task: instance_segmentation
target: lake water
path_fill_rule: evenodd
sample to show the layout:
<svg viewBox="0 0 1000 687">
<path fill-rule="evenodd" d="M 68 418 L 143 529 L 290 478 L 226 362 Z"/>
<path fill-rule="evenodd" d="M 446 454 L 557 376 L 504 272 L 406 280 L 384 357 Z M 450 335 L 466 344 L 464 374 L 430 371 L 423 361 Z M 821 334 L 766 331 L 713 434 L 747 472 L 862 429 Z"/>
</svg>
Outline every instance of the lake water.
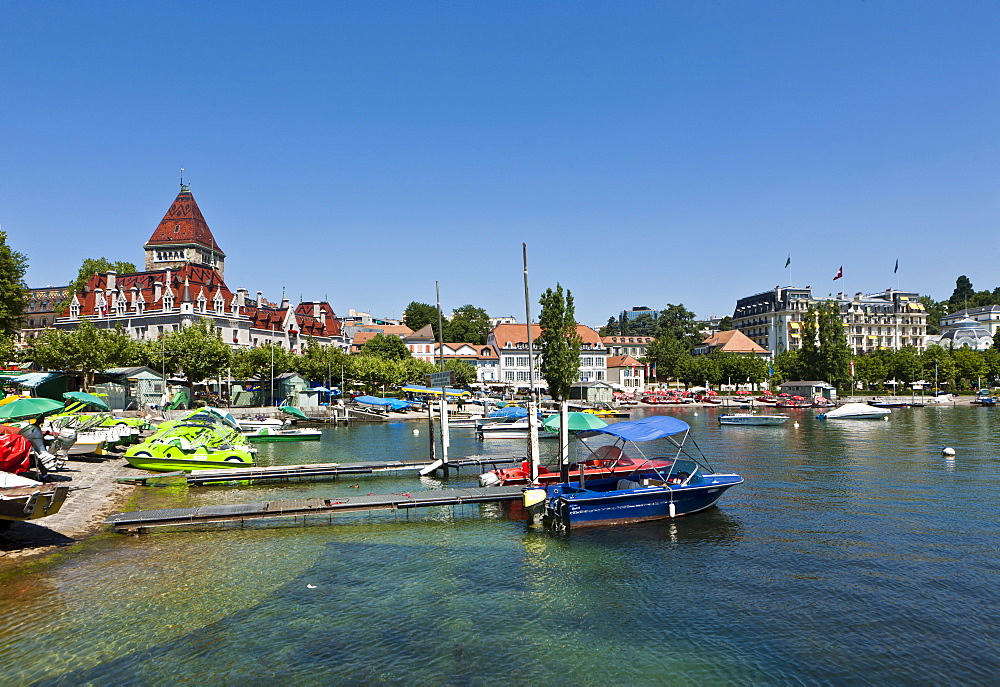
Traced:
<svg viewBox="0 0 1000 687">
<path fill-rule="evenodd" d="M 694 437 L 718 470 L 739 472 L 747 481 L 726 493 L 718 508 L 670 522 L 551 535 L 530 527 L 514 510 L 492 505 L 423 509 L 407 516 L 384 513 L 337 516 L 332 525 L 100 536 L 51 564 L 5 581 L 0 591 L 0 677 L 4 684 L 422 684 L 751 684 L 850 683 L 995 684 L 1000 677 L 1000 566 L 998 560 L 1000 408 L 895 409 L 888 421 L 816 421 L 812 411 L 793 411 L 794 420 L 781 427 L 719 426 L 714 408 L 665 410 L 692 423 Z M 322 443 L 261 445 L 260 463 L 271 464 L 427 457 L 427 433 L 422 423 L 327 428 Z M 409 492 L 443 485 L 433 478 L 362 476 L 337 482 L 237 487 L 140 489 L 135 506 L 168 507 L 279 498 Z M 523 453 L 517 442 L 476 442 L 470 430 L 454 430 L 452 456 Z M 471 470 L 448 480 L 449 487 L 476 484 Z M 942 458 L 942 446 L 955 447 L 954 459 Z"/>
</svg>

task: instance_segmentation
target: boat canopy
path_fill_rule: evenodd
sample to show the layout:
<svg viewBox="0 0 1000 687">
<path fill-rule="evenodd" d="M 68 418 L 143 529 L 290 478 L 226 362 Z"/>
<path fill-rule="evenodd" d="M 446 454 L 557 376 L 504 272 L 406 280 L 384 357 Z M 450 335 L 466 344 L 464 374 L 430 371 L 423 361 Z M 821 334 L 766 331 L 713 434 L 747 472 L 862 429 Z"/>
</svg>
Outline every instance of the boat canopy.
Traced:
<svg viewBox="0 0 1000 687">
<path fill-rule="evenodd" d="M 354 402 L 380 406 L 390 406 L 391 402 L 387 399 L 364 395 L 354 398 Z"/>
<path fill-rule="evenodd" d="M 523 418 L 528 416 L 528 411 L 524 408 L 516 406 L 509 406 L 499 410 L 490 412 L 487 417 L 492 418 Z"/>
<path fill-rule="evenodd" d="M 438 388 L 432 388 L 416 385 L 407 385 L 402 387 L 402 391 L 415 394 L 423 394 L 440 395 L 442 389 Z M 451 388 L 447 388 L 445 392 L 447 396 L 460 396 L 471 395 L 471 392 L 464 390 Z"/>
<path fill-rule="evenodd" d="M 655 440 L 687 432 L 690 428 L 689 424 L 677 418 L 670 416 L 658 415 L 632 421 L 628 421 L 611 424 L 606 427 L 596 429 L 581 433 L 580 437 L 589 437 L 604 434 L 614 436 L 627 441 L 636 442 Z"/>
</svg>

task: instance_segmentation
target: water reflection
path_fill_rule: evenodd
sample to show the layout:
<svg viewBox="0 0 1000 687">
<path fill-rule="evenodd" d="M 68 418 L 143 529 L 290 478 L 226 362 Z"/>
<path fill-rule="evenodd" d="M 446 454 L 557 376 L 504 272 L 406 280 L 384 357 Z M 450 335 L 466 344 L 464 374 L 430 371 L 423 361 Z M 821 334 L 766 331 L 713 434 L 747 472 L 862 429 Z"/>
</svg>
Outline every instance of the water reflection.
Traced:
<svg viewBox="0 0 1000 687">
<path fill-rule="evenodd" d="M 798 428 L 722 428 L 715 409 L 663 408 L 692 424 L 694 438 L 718 469 L 741 473 L 746 480 L 709 511 L 668 522 L 579 530 L 563 538 L 529 527 L 519 503 L 436 508 L 403 516 L 358 514 L 316 526 L 159 534 L 134 538 L 108 536 L 0 587 L 0 674 L 7 683 L 70 684 L 273 681 L 297 683 L 392 682 L 447 684 L 517 681 L 659 683 L 667 670 L 676 682 L 989 683 L 1000 671 L 993 614 L 1000 580 L 995 560 L 998 442 L 1000 430 L 989 409 L 933 408 L 894 411 L 888 422 L 823 423 L 802 412 Z M 477 484 L 474 469 L 447 478 L 406 475 L 358 476 L 335 482 L 138 490 L 138 505 L 164 507 L 285 498 L 402 492 Z M 406 423 L 325 428 L 322 443 L 261 445 L 264 464 L 426 458 L 428 440 Z M 518 448 L 503 442 L 482 442 L 455 432 L 451 455 L 508 456 Z M 952 461 L 940 455 L 945 444 L 958 450 Z M 542 442 L 542 452 L 552 456 L 555 442 Z"/>
</svg>

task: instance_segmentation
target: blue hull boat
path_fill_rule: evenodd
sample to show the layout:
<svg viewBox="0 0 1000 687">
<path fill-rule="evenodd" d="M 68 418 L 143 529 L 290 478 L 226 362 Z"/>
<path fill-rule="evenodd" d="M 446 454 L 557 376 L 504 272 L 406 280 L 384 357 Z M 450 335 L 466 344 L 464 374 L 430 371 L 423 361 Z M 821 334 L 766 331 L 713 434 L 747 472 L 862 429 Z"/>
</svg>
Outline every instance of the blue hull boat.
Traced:
<svg viewBox="0 0 1000 687">
<path fill-rule="evenodd" d="M 532 512 L 541 514 L 543 524 L 553 529 L 564 531 L 581 527 L 616 525 L 673 518 L 698 512 L 714 506 L 729 488 L 743 483 L 743 478 L 736 474 L 715 473 L 704 457 L 697 458 L 689 454 L 684 447 L 689 425 L 679 419 L 666 416 L 654 416 L 635 421 L 618 423 L 577 436 L 610 435 L 625 443 L 666 439 L 678 450 L 672 460 L 665 458 L 651 459 L 666 467 L 652 468 L 648 460 L 628 478 L 587 479 L 581 472 L 579 480 L 525 489 L 524 504 Z"/>
</svg>

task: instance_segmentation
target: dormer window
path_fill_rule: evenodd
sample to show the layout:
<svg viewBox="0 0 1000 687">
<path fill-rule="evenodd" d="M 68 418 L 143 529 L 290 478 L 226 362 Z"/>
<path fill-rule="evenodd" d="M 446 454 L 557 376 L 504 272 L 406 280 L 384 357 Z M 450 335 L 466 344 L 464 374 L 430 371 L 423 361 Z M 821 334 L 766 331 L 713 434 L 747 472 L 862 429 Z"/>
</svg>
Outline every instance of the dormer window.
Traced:
<svg viewBox="0 0 1000 687">
<path fill-rule="evenodd" d="M 76 303 L 70 304 L 70 318 L 76 320 L 74 319 L 79 319 L 80 315 L 80 305 Z"/>
</svg>

